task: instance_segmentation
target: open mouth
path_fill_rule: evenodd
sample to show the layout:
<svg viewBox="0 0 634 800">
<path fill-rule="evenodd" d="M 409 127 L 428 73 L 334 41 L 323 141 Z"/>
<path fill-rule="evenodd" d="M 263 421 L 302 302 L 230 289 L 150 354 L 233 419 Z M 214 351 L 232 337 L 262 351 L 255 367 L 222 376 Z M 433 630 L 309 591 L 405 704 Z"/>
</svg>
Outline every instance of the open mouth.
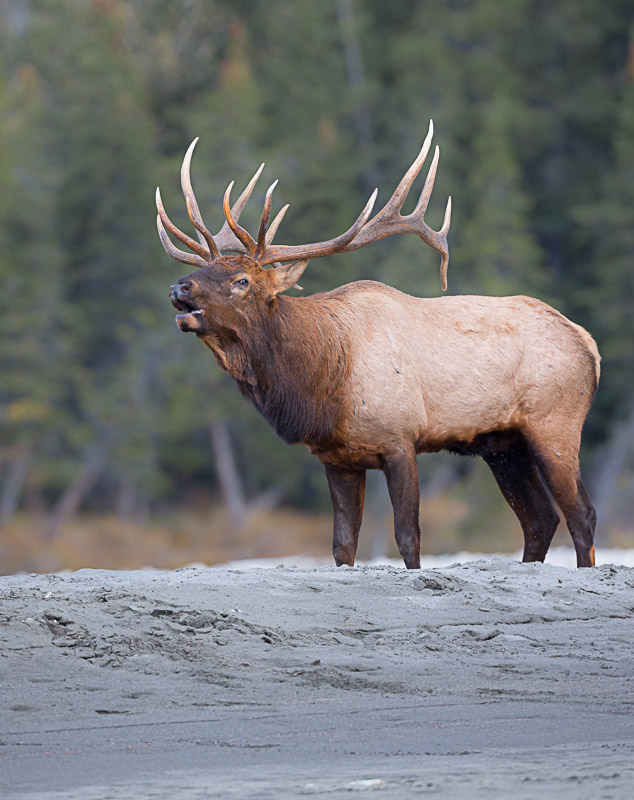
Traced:
<svg viewBox="0 0 634 800">
<path fill-rule="evenodd" d="M 176 321 L 179 328 L 183 331 L 188 332 L 200 330 L 202 326 L 205 315 L 204 310 L 195 306 L 192 304 L 172 295 L 171 300 L 174 307 L 181 312 L 176 317 Z"/>
<path fill-rule="evenodd" d="M 185 315 L 187 314 L 200 315 L 200 316 L 204 315 L 203 310 L 197 307 L 190 303 L 186 302 L 181 299 L 176 297 L 172 297 L 171 300 L 174 307 L 179 310 Z"/>
</svg>

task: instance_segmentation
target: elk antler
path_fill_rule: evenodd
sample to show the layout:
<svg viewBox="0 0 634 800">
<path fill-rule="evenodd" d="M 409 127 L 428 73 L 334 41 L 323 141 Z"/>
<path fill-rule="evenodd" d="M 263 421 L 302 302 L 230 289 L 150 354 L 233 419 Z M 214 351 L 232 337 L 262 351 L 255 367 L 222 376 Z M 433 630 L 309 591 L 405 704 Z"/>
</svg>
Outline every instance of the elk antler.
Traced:
<svg viewBox="0 0 634 800">
<path fill-rule="evenodd" d="M 176 227 L 166 214 L 158 186 L 156 191 L 157 225 L 159 236 L 166 252 L 176 260 L 193 266 L 204 267 L 220 256 L 223 250 L 249 253 L 241 240 L 236 237 L 227 220 L 217 234 L 212 236 L 204 224 L 192 186 L 190 174 L 191 159 L 198 140 L 198 136 L 188 148 L 181 169 L 181 184 L 189 217 L 197 233 L 199 242 L 195 241 Z M 232 218 L 237 222 L 252 193 L 264 167 L 262 163 L 231 209 Z M 196 255 L 189 254 L 175 247 L 167 234 L 167 230 L 180 241 L 188 246 Z M 271 227 L 277 229 L 288 208 L 288 204 L 278 214 Z"/>
<path fill-rule="evenodd" d="M 295 247 L 271 245 L 272 237 L 267 237 L 267 224 L 270 211 L 271 194 L 277 181 L 268 189 L 265 207 L 262 215 L 257 243 L 233 218 L 229 205 L 229 197 L 233 182 L 228 187 L 225 193 L 223 208 L 228 223 L 235 235 L 244 245 L 249 255 L 255 258 L 259 255 L 258 261 L 263 266 L 276 262 L 292 261 L 298 258 L 314 258 L 339 252 L 343 252 L 344 248 L 358 233 L 362 229 L 370 215 L 375 201 L 378 190 L 374 191 L 364 209 L 355 222 L 347 231 L 334 239 L 322 243 L 305 245 Z M 272 250 L 284 251 L 286 256 L 279 258 L 275 255 L 271 255 Z M 300 250 L 304 255 L 298 256 L 290 252 Z"/>
<path fill-rule="evenodd" d="M 263 266 L 271 263 L 314 258 L 323 255 L 346 252 L 358 249 L 382 238 L 395 234 L 414 233 L 434 249 L 441 254 L 441 278 L 443 291 L 447 288 L 447 271 L 449 256 L 447 238 L 451 215 L 451 198 L 448 199 L 442 228 L 437 232 L 431 229 L 424 221 L 424 216 L 433 187 L 439 158 L 439 150 L 437 146 L 426 180 L 416 207 L 410 215 L 402 216 L 400 212 L 411 187 L 427 156 L 433 135 L 433 122 L 430 120 L 429 131 L 418 156 L 401 181 L 387 204 L 367 223 L 359 224 L 369 206 L 370 208 L 376 195 L 376 191 L 355 225 L 345 234 L 332 240 L 315 244 L 292 246 L 268 244 L 258 258 L 259 263 Z"/>
<path fill-rule="evenodd" d="M 213 237 L 205 226 L 193 191 L 190 175 L 191 158 L 198 139 L 194 140 L 186 152 L 181 171 L 181 182 L 189 217 L 197 233 L 198 241 L 193 240 L 170 221 L 164 209 L 158 188 L 156 197 L 158 231 L 165 250 L 176 260 L 201 268 L 217 259 L 223 250 L 237 251 L 248 255 L 259 262 L 261 266 L 352 251 L 385 237 L 397 234 L 414 233 L 441 255 L 441 279 L 443 291 L 447 289 L 447 272 L 449 256 L 447 238 L 451 215 L 451 197 L 448 198 L 443 224 L 439 231 L 432 230 L 423 220 L 434 184 L 440 152 L 437 146 L 418 202 L 413 212 L 404 216 L 400 213 L 409 191 L 427 156 L 434 130 L 431 120 L 429 130 L 419 154 L 382 210 L 369 220 L 379 190 L 374 191 L 355 223 L 344 233 L 333 239 L 317 243 L 293 246 L 285 245 L 273 245 L 273 238 L 289 206 L 284 206 L 269 226 L 272 194 L 277 184 L 277 180 L 268 188 L 256 240 L 237 222 L 264 167 L 262 164 L 234 205 L 229 205 L 233 181 L 228 186 L 223 199 L 223 209 L 226 221 L 218 233 Z M 167 231 L 193 251 L 190 255 L 175 247 L 169 238 Z"/>
</svg>

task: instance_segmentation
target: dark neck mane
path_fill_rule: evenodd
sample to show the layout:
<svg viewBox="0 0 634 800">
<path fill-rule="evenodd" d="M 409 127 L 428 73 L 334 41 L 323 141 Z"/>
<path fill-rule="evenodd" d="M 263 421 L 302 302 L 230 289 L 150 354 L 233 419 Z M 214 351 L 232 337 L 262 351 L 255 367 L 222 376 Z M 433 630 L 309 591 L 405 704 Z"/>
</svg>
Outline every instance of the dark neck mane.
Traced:
<svg viewBox="0 0 634 800">
<path fill-rule="evenodd" d="M 286 443 L 303 443 L 322 449 L 330 449 L 341 445 L 339 428 L 345 407 L 344 386 L 348 371 L 347 344 L 340 326 L 331 317 L 324 295 L 306 298 L 277 297 L 255 323 L 250 321 L 248 334 L 232 341 L 223 340 L 220 354 L 213 341 L 206 341 L 213 351 L 219 364 L 235 379 L 242 393 L 250 399 Z"/>
</svg>

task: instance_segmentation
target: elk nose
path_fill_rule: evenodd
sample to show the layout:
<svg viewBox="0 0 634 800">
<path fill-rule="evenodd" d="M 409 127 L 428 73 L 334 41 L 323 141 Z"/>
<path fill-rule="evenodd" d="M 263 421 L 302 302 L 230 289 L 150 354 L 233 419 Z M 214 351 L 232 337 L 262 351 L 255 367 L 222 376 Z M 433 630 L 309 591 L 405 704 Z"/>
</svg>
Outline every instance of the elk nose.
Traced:
<svg viewBox="0 0 634 800">
<path fill-rule="evenodd" d="M 192 282 L 188 280 L 180 281 L 170 286 L 170 297 L 175 297 L 187 295 L 191 290 L 192 286 Z"/>
</svg>

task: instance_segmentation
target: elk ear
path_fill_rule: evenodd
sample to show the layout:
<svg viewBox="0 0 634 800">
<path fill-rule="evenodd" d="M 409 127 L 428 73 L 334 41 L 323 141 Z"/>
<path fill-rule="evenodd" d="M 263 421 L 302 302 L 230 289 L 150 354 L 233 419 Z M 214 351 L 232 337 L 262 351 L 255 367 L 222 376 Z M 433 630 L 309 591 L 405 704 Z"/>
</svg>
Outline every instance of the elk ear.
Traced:
<svg viewBox="0 0 634 800">
<path fill-rule="evenodd" d="M 303 260 L 286 265 L 280 265 L 268 271 L 269 273 L 272 286 L 272 296 L 274 297 L 283 292 L 293 287 L 301 277 L 308 264 L 308 260 Z"/>
</svg>

